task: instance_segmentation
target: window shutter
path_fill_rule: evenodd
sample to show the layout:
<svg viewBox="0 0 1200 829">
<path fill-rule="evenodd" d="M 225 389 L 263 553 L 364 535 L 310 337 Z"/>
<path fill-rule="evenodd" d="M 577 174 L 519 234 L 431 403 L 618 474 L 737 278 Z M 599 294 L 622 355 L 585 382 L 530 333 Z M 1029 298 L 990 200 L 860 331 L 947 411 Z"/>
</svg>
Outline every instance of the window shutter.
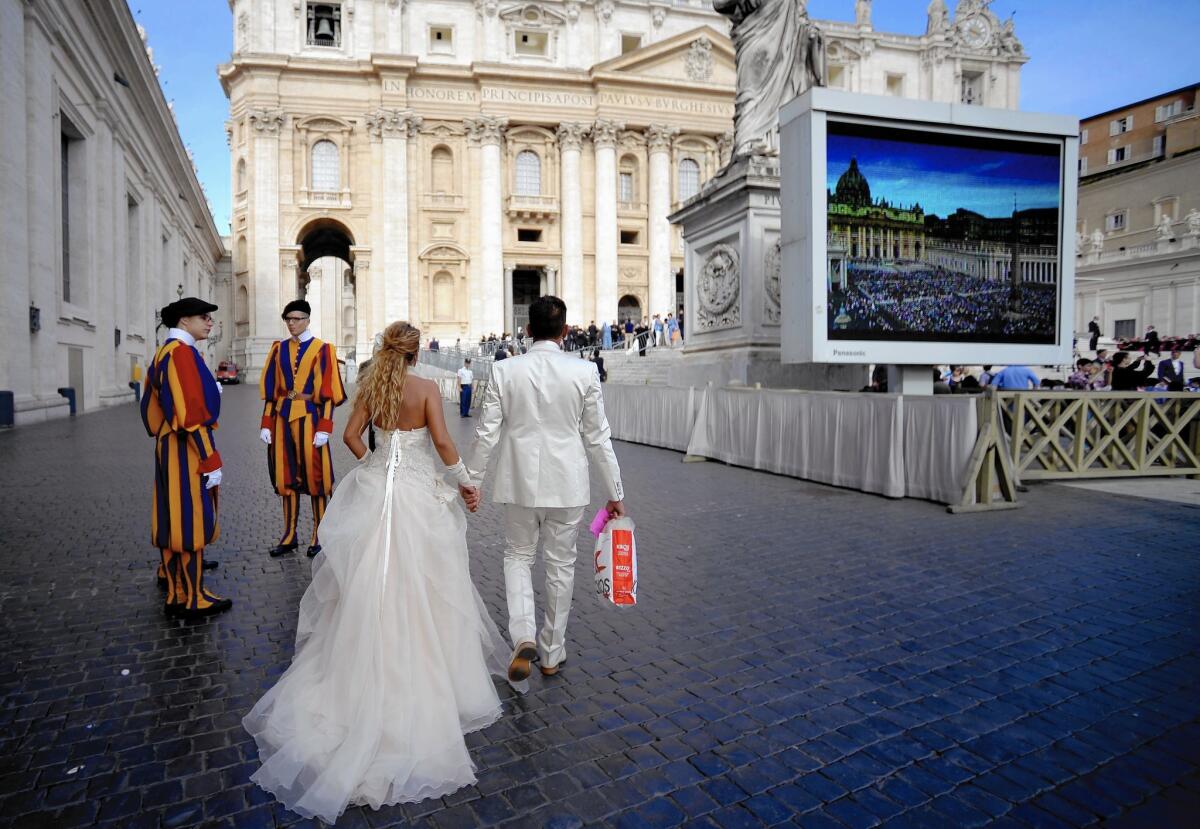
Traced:
<svg viewBox="0 0 1200 829">
<path fill-rule="evenodd" d="M 1133 115 L 1131 114 L 1125 117 L 1125 127 L 1124 131 L 1129 131 L 1133 129 L 1134 121 Z"/>
<path fill-rule="evenodd" d="M 1116 157 L 1116 149 L 1109 149 L 1107 155 L 1107 163 L 1110 165 L 1115 163 Z"/>
<path fill-rule="evenodd" d="M 1080 142 L 1082 144 L 1088 144 L 1088 135 L 1089 131 L 1086 128 L 1081 131 Z"/>
<path fill-rule="evenodd" d="M 1115 120 L 1110 121 L 1110 136 L 1114 136 L 1119 134 L 1120 128 L 1120 124 L 1119 120 Z"/>
</svg>

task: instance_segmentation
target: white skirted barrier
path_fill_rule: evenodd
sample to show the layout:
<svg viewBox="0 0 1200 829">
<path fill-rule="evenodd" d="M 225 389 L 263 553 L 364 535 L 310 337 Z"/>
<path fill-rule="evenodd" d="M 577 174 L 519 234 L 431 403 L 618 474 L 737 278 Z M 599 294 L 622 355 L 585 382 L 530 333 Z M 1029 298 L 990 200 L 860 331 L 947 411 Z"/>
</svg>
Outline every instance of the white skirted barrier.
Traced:
<svg viewBox="0 0 1200 829">
<path fill-rule="evenodd" d="M 736 387 L 698 389 L 606 384 L 604 390 L 605 405 L 614 438 L 683 451 L 729 463 L 893 497 L 916 497 L 949 503 L 958 501 L 965 484 L 967 466 L 978 429 L 975 398 L 967 397 L 906 397 L 891 395 L 759 389 Z"/>
</svg>

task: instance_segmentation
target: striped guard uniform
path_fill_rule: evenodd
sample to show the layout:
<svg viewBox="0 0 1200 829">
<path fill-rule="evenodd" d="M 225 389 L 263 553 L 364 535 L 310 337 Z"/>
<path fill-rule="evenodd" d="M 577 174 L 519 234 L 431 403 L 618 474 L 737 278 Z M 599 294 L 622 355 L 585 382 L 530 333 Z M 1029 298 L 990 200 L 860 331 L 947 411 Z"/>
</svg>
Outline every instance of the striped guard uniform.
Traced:
<svg viewBox="0 0 1200 829">
<path fill-rule="evenodd" d="M 203 587 L 203 549 L 219 537 L 218 488 L 206 489 L 204 475 L 223 466 L 213 440 L 220 410 L 220 395 L 216 382 L 194 346 L 172 337 L 160 347 L 148 369 L 141 402 L 141 416 L 148 434 L 156 439 L 154 500 L 151 518 L 151 543 L 161 550 L 162 563 L 159 573 L 167 579 L 167 607 L 200 611 L 219 599 Z"/>
<path fill-rule="evenodd" d="M 272 441 L 267 450 L 270 479 L 283 502 L 284 530 L 279 545 L 296 544 L 300 493 L 307 493 L 312 500 L 313 519 L 312 546 L 318 545 L 319 524 L 333 489 L 334 479 L 330 446 L 313 447 L 315 432 L 333 433 L 333 411 L 346 397 L 333 346 L 314 337 L 298 341 L 291 338 L 272 344 L 260 381 L 260 391 L 264 404 L 261 427 L 272 431 Z M 310 399 L 288 399 L 288 392 L 296 392 Z"/>
</svg>

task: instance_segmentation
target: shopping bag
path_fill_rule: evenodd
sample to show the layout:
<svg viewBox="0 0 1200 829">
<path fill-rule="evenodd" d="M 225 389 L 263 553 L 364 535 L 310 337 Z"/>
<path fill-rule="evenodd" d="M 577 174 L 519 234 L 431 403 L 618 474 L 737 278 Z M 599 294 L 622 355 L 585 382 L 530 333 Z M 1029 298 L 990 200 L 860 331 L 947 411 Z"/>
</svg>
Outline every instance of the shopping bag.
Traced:
<svg viewBox="0 0 1200 829">
<path fill-rule="evenodd" d="M 637 564 L 634 522 L 628 518 L 616 518 L 607 522 L 597 539 L 594 552 L 596 593 L 616 606 L 634 606 L 637 600 Z"/>
</svg>

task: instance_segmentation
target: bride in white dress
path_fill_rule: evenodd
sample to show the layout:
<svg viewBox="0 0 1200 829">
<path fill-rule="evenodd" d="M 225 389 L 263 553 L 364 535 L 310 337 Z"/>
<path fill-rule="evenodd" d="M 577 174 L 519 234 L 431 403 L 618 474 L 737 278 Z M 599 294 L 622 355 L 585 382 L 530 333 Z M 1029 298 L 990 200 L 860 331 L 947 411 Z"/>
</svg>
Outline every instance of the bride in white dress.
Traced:
<svg viewBox="0 0 1200 829">
<path fill-rule="evenodd" d="M 300 602 L 295 653 L 291 666 L 242 721 L 258 745 L 262 766 L 251 779 L 296 813 L 333 823 L 349 805 L 383 806 L 443 796 L 476 781 L 463 735 L 494 723 L 503 713 L 491 675 L 505 678 L 510 653 L 470 579 L 461 495 L 473 512 L 479 501 L 445 426 L 440 393 L 435 383 L 408 373 L 419 351 L 419 329 L 398 321 L 385 330 L 381 347 L 359 384 L 353 413 L 343 440 L 363 463 L 343 478 L 322 521 L 323 553 L 314 558 L 312 582 Z M 370 454 L 361 437 L 369 421 L 376 425 L 376 451 Z"/>
</svg>

